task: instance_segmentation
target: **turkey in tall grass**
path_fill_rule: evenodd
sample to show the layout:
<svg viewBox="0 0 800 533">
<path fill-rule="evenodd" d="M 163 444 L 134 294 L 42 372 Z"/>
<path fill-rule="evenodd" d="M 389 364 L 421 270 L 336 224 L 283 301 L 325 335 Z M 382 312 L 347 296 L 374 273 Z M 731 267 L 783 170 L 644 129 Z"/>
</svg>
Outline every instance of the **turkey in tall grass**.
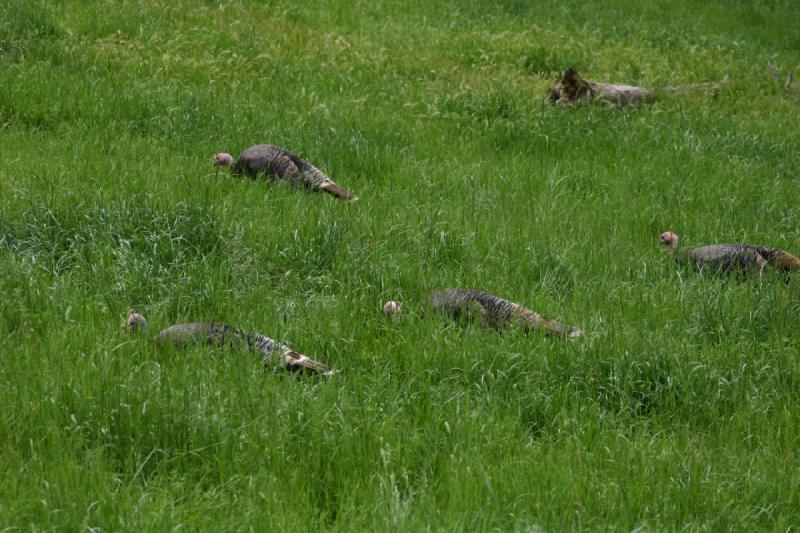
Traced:
<svg viewBox="0 0 800 533">
<path fill-rule="evenodd" d="M 222 152 L 215 155 L 213 159 L 213 165 L 228 167 L 233 175 L 245 175 L 254 179 L 263 176 L 270 180 L 277 179 L 286 181 L 298 187 L 302 186 L 317 192 L 322 191 L 349 202 L 354 202 L 359 199 L 350 191 L 338 185 L 325 174 L 307 161 L 284 148 L 269 144 L 259 144 L 251 147 L 240 154 L 236 161 L 231 154 Z"/>
</svg>

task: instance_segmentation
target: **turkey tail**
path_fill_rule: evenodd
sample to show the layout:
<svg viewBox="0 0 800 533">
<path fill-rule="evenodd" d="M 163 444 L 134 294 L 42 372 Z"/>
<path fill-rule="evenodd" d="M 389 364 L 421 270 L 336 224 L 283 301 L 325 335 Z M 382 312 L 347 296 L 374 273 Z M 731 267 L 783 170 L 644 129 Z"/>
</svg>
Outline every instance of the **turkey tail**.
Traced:
<svg viewBox="0 0 800 533">
<path fill-rule="evenodd" d="M 788 273 L 793 271 L 800 270 L 800 259 L 782 249 L 746 244 L 740 246 L 753 251 L 765 259 L 770 267 L 784 273 Z"/>
<path fill-rule="evenodd" d="M 338 198 L 340 198 L 352 203 L 357 201 L 358 197 L 348 190 L 344 188 L 339 186 L 329 179 L 328 181 L 319 186 L 324 191 Z"/>
<path fill-rule="evenodd" d="M 543 330 L 546 334 L 563 335 L 570 339 L 574 339 L 583 335 L 580 329 L 564 324 L 520 306 L 515 309 L 515 315 L 519 317 L 522 327 L 526 329 Z"/>
<path fill-rule="evenodd" d="M 761 254 L 766 260 L 769 266 L 773 269 L 788 283 L 791 274 L 796 271 L 800 270 L 800 259 L 789 253 L 779 249 L 763 248 Z"/>
<path fill-rule="evenodd" d="M 800 270 L 800 259 L 784 251 L 780 251 L 768 259 L 769 264 L 774 268 L 784 271 L 789 271 Z"/>
<path fill-rule="evenodd" d="M 288 347 L 277 343 L 272 339 L 264 335 L 257 333 L 249 333 L 246 337 L 248 345 L 262 354 L 265 360 L 269 360 L 277 348 L 279 352 L 282 364 L 291 371 L 303 371 L 316 374 L 329 375 L 337 372 L 322 363 L 317 362 L 306 356 L 292 350 Z"/>
<path fill-rule="evenodd" d="M 337 372 L 326 365 L 315 361 L 304 355 L 292 350 L 287 347 L 283 347 L 281 355 L 283 364 L 290 370 L 300 372 L 304 371 L 308 373 L 324 375 L 331 375 Z"/>
<path fill-rule="evenodd" d="M 564 335 L 570 339 L 575 339 L 583 335 L 582 331 L 578 328 L 563 324 L 549 318 L 543 316 L 541 317 L 542 323 L 542 328 L 546 330 L 546 332 L 553 334 Z"/>
<path fill-rule="evenodd" d="M 339 186 L 324 173 L 307 161 L 298 157 L 298 161 L 300 162 L 303 183 L 313 189 L 320 189 L 336 197 L 351 202 L 359 200 L 353 193 L 346 189 Z"/>
</svg>

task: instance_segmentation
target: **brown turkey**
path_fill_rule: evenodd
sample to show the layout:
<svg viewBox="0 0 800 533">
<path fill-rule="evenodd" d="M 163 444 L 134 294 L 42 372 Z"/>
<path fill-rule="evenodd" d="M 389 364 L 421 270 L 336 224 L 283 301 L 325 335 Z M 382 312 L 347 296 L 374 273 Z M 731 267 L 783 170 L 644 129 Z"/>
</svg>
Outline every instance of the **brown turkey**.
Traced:
<svg viewBox="0 0 800 533">
<path fill-rule="evenodd" d="M 189 323 L 174 325 L 162 330 L 157 337 L 159 342 L 181 347 L 191 344 L 206 344 L 214 347 L 237 346 L 245 345 L 251 350 L 261 354 L 265 361 L 270 359 L 276 351 L 282 365 L 293 371 L 324 375 L 329 375 L 337 372 L 324 365 L 315 361 L 259 333 L 245 331 L 225 324 L 215 323 Z M 147 320 L 140 313 L 131 313 L 127 321 L 129 332 L 142 335 L 146 332 Z"/>
<path fill-rule="evenodd" d="M 457 321 L 477 321 L 485 325 L 497 328 L 512 324 L 520 327 L 525 330 L 541 330 L 549 334 L 563 335 L 571 339 L 581 336 L 582 332 L 577 328 L 560 323 L 515 303 L 482 291 L 469 289 L 450 288 L 432 292 L 422 307 L 423 312 L 428 309 L 441 313 Z M 401 310 L 400 304 L 390 300 L 383 305 L 382 310 L 386 316 L 395 317 Z"/>
<path fill-rule="evenodd" d="M 213 159 L 213 165 L 229 167 L 233 175 L 244 175 L 255 178 L 263 175 L 269 179 L 275 178 L 285 180 L 296 186 L 304 186 L 315 191 L 322 191 L 350 202 L 354 202 L 359 199 L 350 191 L 338 185 L 322 172 L 307 161 L 284 148 L 269 144 L 260 144 L 253 146 L 242 152 L 236 162 L 230 154 L 224 152 L 216 154 Z"/>
<path fill-rule="evenodd" d="M 800 260 L 788 252 L 775 248 L 741 243 L 731 244 L 717 244 L 707 245 L 678 252 L 679 237 L 671 231 L 665 231 L 660 236 L 660 244 L 666 248 L 674 259 L 680 263 L 688 264 L 697 270 L 726 274 L 736 273 L 753 274 L 761 275 L 765 269 L 775 270 L 784 275 L 796 270 L 800 269 Z"/>
</svg>

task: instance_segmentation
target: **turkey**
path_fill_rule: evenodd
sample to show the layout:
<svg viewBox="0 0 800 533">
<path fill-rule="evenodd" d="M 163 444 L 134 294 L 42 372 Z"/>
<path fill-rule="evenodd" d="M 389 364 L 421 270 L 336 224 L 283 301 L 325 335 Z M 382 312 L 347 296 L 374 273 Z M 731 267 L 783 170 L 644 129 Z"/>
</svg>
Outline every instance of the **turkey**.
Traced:
<svg viewBox="0 0 800 533">
<path fill-rule="evenodd" d="M 697 270 L 707 270 L 713 273 L 729 274 L 734 272 L 762 274 L 765 269 L 773 269 L 785 275 L 792 271 L 800 269 L 800 260 L 789 253 L 779 249 L 761 246 L 740 243 L 734 244 L 716 244 L 703 246 L 678 252 L 679 237 L 669 230 L 660 234 L 660 242 L 669 252 L 676 261 L 689 264 Z"/>
<path fill-rule="evenodd" d="M 182 347 L 191 344 L 205 344 L 216 347 L 246 345 L 250 350 L 260 353 L 268 361 L 277 350 L 282 365 L 293 371 L 302 371 L 313 374 L 328 375 L 336 373 L 336 371 L 301 354 L 259 333 L 249 332 L 221 323 L 188 323 L 174 325 L 162 330 L 158 336 L 158 341 L 178 347 Z M 143 335 L 146 331 L 147 325 L 146 319 L 140 313 L 130 313 L 127 323 L 131 334 Z"/>
<path fill-rule="evenodd" d="M 219 153 L 214 156 L 213 165 L 229 167 L 233 175 L 246 175 L 253 178 L 263 175 L 271 179 L 276 177 L 289 182 L 296 186 L 304 186 L 316 191 L 320 190 L 350 202 L 354 202 L 359 199 L 350 191 L 336 184 L 327 176 L 307 161 L 289 151 L 284 148 L 269 144 L 260 144 L 251 147 L 241 153 L 237 162 L 229 153 Z"/>
<path fill-rule="evenodd" d="M 581 336 L 582 332 L 577 328 L 562 324 L 515 303 L 482 291 L 467 289 L 451 288 L 432 292 L 422 310 L 430 309 L 443 314 L 457 321 L 478 321 L 483 324 L 497 328 L 510 324 L 514 324 L 526 330 L 544 330 L 545 333 L 563 335 L 571 339 Z M 400 311 L 400 305 L 394 301 L 390 301 L 383 304 L 382 311 L 386 316 L 395 317 Z"/>
</svg>

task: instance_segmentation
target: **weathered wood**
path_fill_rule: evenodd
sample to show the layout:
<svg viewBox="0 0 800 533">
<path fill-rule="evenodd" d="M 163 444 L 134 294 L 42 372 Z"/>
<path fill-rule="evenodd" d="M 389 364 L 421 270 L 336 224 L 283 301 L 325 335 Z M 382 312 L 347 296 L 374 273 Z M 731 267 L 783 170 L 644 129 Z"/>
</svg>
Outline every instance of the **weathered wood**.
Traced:
<svg viewBox="0 0 800 533">
<path fill-rule="evenodd" d="M 600 101 L 621 106 L 640 103 L 650 100 L 654 94 L 651 90 L 629 85 L 594 82 L 583 79 L 574 69 L 570 68 L 564 72 L 561 82 L 549 89 L 549 101 L 554 104 L 585 104 L 595 101 Z"/>
<path fill-rule="evenodd" d="M 630 85 L 595 82 L 583 79 L 572 67 L 564 72 L 561 82 L 550 88 L 548 95 L 551 104 L 580 105 L 598 101 L 619 106 L 644 103 L 653 100 L 656 94 L 655 90 Z M 661 91 L 669 93 L 680 93 L 684 95 L 699 93 L 714 94 L 720 87 L 728 81 L 727 75 L 722 81 L 715 82 L 663 87 Z"/>
</svg>

